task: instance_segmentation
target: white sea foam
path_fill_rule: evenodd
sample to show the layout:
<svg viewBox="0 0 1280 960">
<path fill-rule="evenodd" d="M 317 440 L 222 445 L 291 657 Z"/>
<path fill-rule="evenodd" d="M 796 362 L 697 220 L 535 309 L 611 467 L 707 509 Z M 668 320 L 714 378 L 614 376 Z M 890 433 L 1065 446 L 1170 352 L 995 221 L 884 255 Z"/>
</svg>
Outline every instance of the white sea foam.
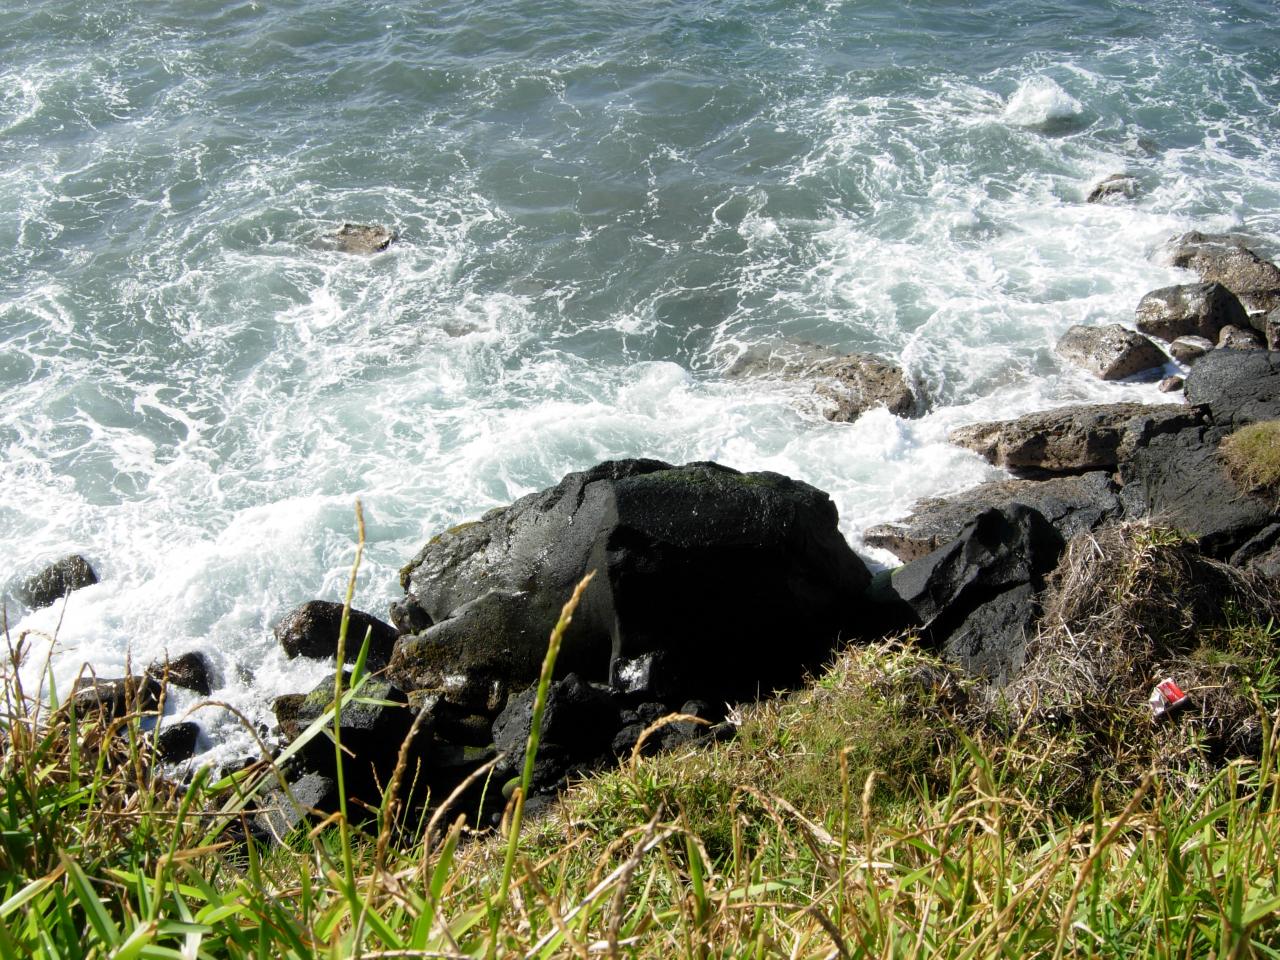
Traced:
<svg viewBox="0 0 1280 960">
<path fill-rule="evenodd" d="M 1044 76 L 1036 76 L 1024 81 L 1010 98 L 1003 109 L 1002 116 L 1006 122 L 1025 127 L 1044 128 L 1075 120 L 1083 114 L 1084 108 L 1080 102 L 1051 78 Z"/>
</svg>

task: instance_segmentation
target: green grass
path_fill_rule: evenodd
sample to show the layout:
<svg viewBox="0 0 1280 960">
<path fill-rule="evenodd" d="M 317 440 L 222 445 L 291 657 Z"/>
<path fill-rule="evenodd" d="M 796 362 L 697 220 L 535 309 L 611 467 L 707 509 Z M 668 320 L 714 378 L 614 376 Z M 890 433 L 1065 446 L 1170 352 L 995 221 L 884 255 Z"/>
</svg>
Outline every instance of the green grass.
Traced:
<svg viewBox="0 0 1280 960">
<path fill-rule="evenodd" d="M 848 649 L 830 670 L 800 691 L 741 710 L 736 740 L 633 761 L 577 784 L 545 817 L 521 823 L 528 764 L 501 831 L 476 835 L 461 821 L 428 824 L 410 837 L 395 833 L 394 795 L 368 826 L 337 817 L 269 849 L 232 838 L 249 796 L 277 781 L 267 766 L 215 784 L 200 776 L 184 792 L 163 782 L 137 713 L 113 723 L 27 700 L 10 672 L 11 698 L 0 720 L 0 960 L 11 957 L 741 957 L 1280 957 L 1280 759 L 1276 630 L 1237 608 L 1197 635 L 1188 655 L 1221 672 L 1256 707 L 1257 742 L 1229 757 L 1216 752 L 1196 712 L 1157 726 L 1147 717 L 1145 703 L 1112 702 L 1091 723 L 992 704 L 909 640 Z M 1094 774 L 1079 789 L 1063 790 L 1062 766 Z M 336 708 L 361 696 L 360 666 Z M 1174 779 L 1165 752 L 1172 743 L 1183 754 Z M 557 631 L 563 631 L 583 586 L 566 607 Z M 1116 769 L 1105 770 L 1106 729 Z M 557 643 L 552 640 L 543 676 L 549 678 Z"/>
<path fill-rule="evenodd" d="M 1280 500 L 1280 421 L 1272 420 L 1251 424 L 1240 428 L 1224 439 L 1220 447 L 1222 456 L 1234 480 L 1244 490 L 1258 492 L 1274 500 Z"/>
</svg>

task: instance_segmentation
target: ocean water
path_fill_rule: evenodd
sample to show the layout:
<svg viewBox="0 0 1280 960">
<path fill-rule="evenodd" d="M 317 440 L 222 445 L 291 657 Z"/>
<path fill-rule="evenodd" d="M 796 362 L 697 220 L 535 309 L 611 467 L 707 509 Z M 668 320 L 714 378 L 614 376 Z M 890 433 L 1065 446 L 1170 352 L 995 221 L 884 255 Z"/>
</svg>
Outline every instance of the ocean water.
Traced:
<svg viewBox="0 0 1280 960">
<path fill-rule="evenodd" d="M 68 551 L 84 552 L 103 579 L 57 607 L 31 613 L 8 601 L 9 638 L 25 635 L 29 687 L 50 676 L 64 689 L 85 662 L 104 675 L 199 648 L 218 670 L 216 697 L 261 724 L 275 695 L 311 687 L 327 665 L 282 660 L 270 626 L 302 600 L 341 597 L 354 550 L 354 501 L 362 500 L 369 533 L 356 604 L 381 615 L 399 591 L 395 572 L 431 534 L 604 459 L 638 455 L 782 471 L 830 492 L 852 543 L 870 525 L 904 515 L 916 498 L 959 490 L 999 473 L 944 441 L 952 426 L 1079 401 L 1168 399 L 1148 383 L 1102 384 L 1056 360 L 1052 345 L 1071 324 L 1126 322 L 1145 291 L 1189 278 L 1160 258 L 1164 240 L 1185 229 L 1244 230 L 1273 256 L 1280 236 L 1280 29 L 1273 0 L 1031 0 L 1018 4 L 948 0 L 441 0 L 437 2 L 12 0 L 0 10 L 0 586 Z M 929 408 L 918 421 L 872 411 L 853 424 L 827 423 L 796 384 L 726 378 L 741 351 L 785 337 L 877 353 L 901 363 Z M 371 258 L 326 250 L 316 239 L 345 220 L 393 225 L 402 239 Z M 200 711 L 204 760 L 246 751 L 250 740 L 229 711 Z M 1094 182 L 1125 171 L 1142 187 L 1130 203 L 1084 204 Z"/>
</svg>

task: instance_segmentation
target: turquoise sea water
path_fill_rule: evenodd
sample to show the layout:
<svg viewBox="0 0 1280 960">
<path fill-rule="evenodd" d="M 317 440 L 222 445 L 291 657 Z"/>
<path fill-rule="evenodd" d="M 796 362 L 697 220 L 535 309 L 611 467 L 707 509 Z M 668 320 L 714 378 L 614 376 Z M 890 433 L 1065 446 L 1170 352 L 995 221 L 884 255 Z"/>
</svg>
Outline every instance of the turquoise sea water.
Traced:
<svg viewBox="0 0 1280 960">
<path fill-rule="evenodd" d="M 86 660 L 106 676 L 165 652 L 208 651 L 222 673 L 218 695 L 264 721 L 273 695 L 310 686 L 325 667 L 282 662 L 269 626 L 303 599 L 340 597 L 352 553 L 354 499 L 363 499 L 371 538 L 357 603 L 379 614 L 398 591 L 394 572 L 431 533 L 606 458 L 641 455 L 779 470 L 830 491 L 853 543 L 868 525 L 905 514 L 914 498 L 957 490 L 995 472 L 944 442 L 951 426 L 1080 400 L 1163 399 L 1150 384 L 1101 384 L 1057 361 L 1051 346 L 1070 324 L 1125 322 L 1146 290 L 1187 278 L 1161 260 L 1161 243 L 1186 228 L 1245 230 L 1274 256 L 1280 236 L 1280 30 L 1275 3 L 1258 0 L 1131 2 L 746 2 L 264 2 L 44 0 L 0 7 L 0 582 L 74 549 L 87 554 L 104 579 L 59 610 L 8 609 L 12 635 L 30 630 L 32 676 L 55 629 L 54 674 L 65 684 Z M 853 424 L 828 424 L 797 384 L 734 381 L 724 374 L 740 351 L 781 337 L 876 352 L 903 364 L 930 411 L 913 422 L 875 411 Z M 375 257 L 344 256 L 315 242 L 343 220 L 394 225 L 402 240 Z M 1118 171 L 1136 176 L 1142 189 L 1134 203 L 1084 204 L 1093 183 Z M 202 712 L 206 747 L 232 752 L 247 742 L 226 717 Z"/>
</svg>

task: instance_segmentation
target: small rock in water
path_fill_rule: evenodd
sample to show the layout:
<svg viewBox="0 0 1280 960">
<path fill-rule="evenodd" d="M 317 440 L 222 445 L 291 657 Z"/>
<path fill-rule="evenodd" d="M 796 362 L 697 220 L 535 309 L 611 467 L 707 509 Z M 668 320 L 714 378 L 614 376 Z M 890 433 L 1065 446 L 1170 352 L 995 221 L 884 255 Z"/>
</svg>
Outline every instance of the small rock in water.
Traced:
<svg viewBox="0 0 1280 960">
<path fill-rule="evenodd" d="M 1177 338 L 1170 344 L 1170 353 L 1178 361 L 1185 364 L 1190 364 L 1204 356 L 1215 348 L 1214 342 L 1204 337 L 1192 335 Z"/>
<path fill-rule="evenodd" d="M 163 763 L 178 763 L 189 758 L 195 754 L 199 731 L 199 726 L 190 720 L 166 726 L 159 734 L 156 742 L 157 754 Z"/>
<path fill-rule="evenodd" d="M 49 606 L 77 589 L 99 582 L 96 573 L 85 558 L 77 553 L 56 561 L 25 580 L 17 589 L 17 597 L 32 609 Z"/>
<path fill-rule="evenodd" d="M 211 675 L 212 671 L 208 658 L 200 652 L 194 651 L 172 660 L 154 662 L 147 670 L 147 675 L 175 687 L 190 690 L 204 696 L 209 696 L 212 688 Z"/>
<path fill-rule="evenodd" d="M 343 223 L 341 227 L 329 234 L 330 238 L 335 241 L 338 249 L 346 253 L 359 254 L 371 254 L 383 251 L 398 238 L 396 232 L 382 225 Z"/>
<path fill-rule="evenodd" d="M 1104 179 L 1095 185 L 1086 198 L 1086 202 L 1093 203 L 1115 199 L 1131 199 L 1136 196 L 1138 188 L 1137 179 L 1126 174 L 1115 174 Z"/>
<path fill-rule="evenodd" d="M 1162 392 L 1168 393 L 1171 392 L 1178 392 L 1183 390 L 1185 381 L 1183 377 L 1175 375 L 1166 378 L 1160 381 L 1157 388 Z"/>
</svg>

